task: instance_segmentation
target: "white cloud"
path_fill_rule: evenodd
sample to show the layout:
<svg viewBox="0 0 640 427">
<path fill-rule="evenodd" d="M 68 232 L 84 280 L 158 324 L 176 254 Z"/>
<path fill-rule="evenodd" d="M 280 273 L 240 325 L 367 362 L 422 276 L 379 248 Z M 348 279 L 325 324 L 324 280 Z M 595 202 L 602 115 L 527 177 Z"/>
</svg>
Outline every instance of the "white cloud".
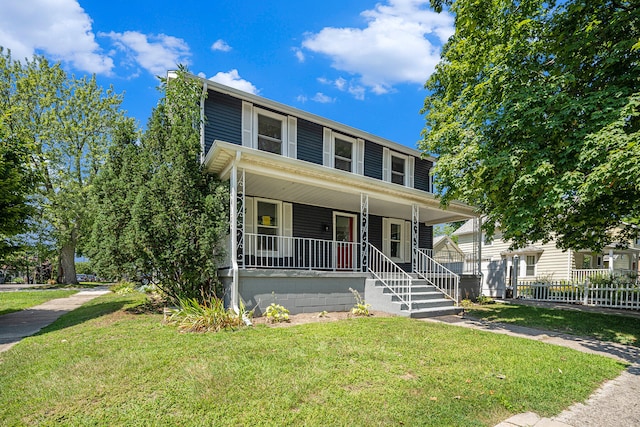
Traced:
<svg viewBox="0 0 640 427">
<path fill-rule="evenodd" d="M 220 72 L 213 76 L 208 79 L 249 93 L 258 94 L 259 90 L 250 82 L 241 78 L 237 70 L 238 69 L 233 69 L 226 73 Z"/>
<path fill-rule="evenodd" d="M 335 80 L 331 80 L 321 77 L 317 79 L 319 83 L 333 86 L 340 91 L 344 92 L 345 91 L 352 95 L 359 100 L 364 100 L 365 98 L 366 88 L 360 84 L 359 84 L 357 79 L 353 79 L 348 81 L 342 77 L 340 77 Z M 374 86 L 370 89 L 377 94 L 384 92 L 376 92 L 381 89 Z"/>
<path fill-rule="evenodd" d="M 303 103 L 305 103 L 306 102 L 308 98 L 304 95 L 298 95 L 296 98 L 297 101 Z"/>
<path fill-rule="evenodd" d="M 211 48 L 213 51 L 217 51 L 228 52 L 232 50 L 231 46 L 227 44 L 227 42 L 221 39 L 217 39 L 212 45 Z"/>
<path fill-rule="evenodd" d="M 328 96 L 320 92 L 319 92 L 311 99 L 314 101 L 320 103 L 331 103 L 335 101 L 335 99 Z"/>
<path fill-rule="evenodd" d="M 127 56 L 129 60 L 143 68 L 153 75 L 162 76 L 166 74 L 167 70 L 175 69 L 177 64 L 189 65 L 190 50 L 188 44 L 182 39 L 163 34 L 153 35 L 149 35 L 134 31 L 127 31 L 123 33 L 112 32 L 106 33 L 99 33 L 99 36 L 107 37 L 111 39 L 119 50 Z"/>
<path fill-rule="evenodd" d="M 304 53 L 301 49 L 297 48 L 293 48 L 295 55 L 299 62 L 304 62 L 306 58 L 305 57 Z"/>
<path fill-rule="evenodd" d="M 362 86 L 366 87 L 376 94 L 385 93 L 391 90 L 394 84 L 405 83 L 423 84 L 439 62 L 441 45 L 454 33 L 453 17 L 445 12 L 438 14 L 428 9 L 428 1 L 414 0 L 388 0 L 387 4 L 377 4 L 375 8 L 361 13 L 367 24 L 365 28 L 343 28 L 325 27 L 317 33 L 307 34 L 302 44 L 302 48 L 318 53 L 324 54 L 331 58 L 333 68 L 358 76 Z M 363 96 L 360 86 L 356 85 L 347 89 Z"/>
<path fill-rule="evenodd" d="M 92 20 L 80 6 L 77 0 L 32 0 L 28 1 L 3 1 L 0 16 L 0 46 L 11 49 L 13 58 L 19 60 L 32 57 L 35 52 L 45 54 L 55 60 L 67 62 L 77 69 L 91 73 L 110 74 L 114 65 L 111 58 L 103 54 L 95 39 L 95 35 L 92 30 Z"/>
</svg>

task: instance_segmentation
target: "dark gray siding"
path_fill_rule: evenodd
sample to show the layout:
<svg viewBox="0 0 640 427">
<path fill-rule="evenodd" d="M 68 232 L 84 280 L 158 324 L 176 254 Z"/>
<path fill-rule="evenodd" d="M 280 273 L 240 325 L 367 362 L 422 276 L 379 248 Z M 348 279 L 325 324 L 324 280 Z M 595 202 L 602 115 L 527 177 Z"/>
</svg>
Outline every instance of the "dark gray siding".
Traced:
<svg viewBox="0 0 640 427">
<path fill-rule="evenodd" d="M 378 250 L 382 251 L 382 217 L 373 215 L 369 215 L 368 233 L 368 237 L 369 243 L 376 247 Z"/>
<path fill-rule="evenodd" d="M 242 101 L 238 99 L 225 94 L 209 91 L 208 97 L 205 102 L 205 114 L 207 118 L 205 125 L 205 154 L 208 152 L 214 140 L 220 140 L 240 145 L 242 144 L 241 121 Z"/>
<path fill-rule="evenodd" d="M 383 151 L 383 147 L 377 144 L 365 140 L 364 172 L 365 176 L 382 180 Z"/>
<path fill-rule="evenodd" d="M 293 204 L 293 236 L 297 237 L 329 240 L 333 240 L 333 209 L 307 205 Z M 325 227 L 328 229 L 326 232 Z"/>
<path fill-rule="evenodd" d="M 297 126 L 297 159 L 322 165 L 323 161 L 323 129 L 321 125 L 302 119 L 298 119 Z"/>
<path fill-rule="evenodd" d="M 419 229 L 419 248 L 424 249 L 433 249 L 433 227 L 424 225 L 425 224 L 420 224 Z"/>
<path fill-rule="evenodd" d="M 429 171 L 433 164 L 429 161 L 424 159 L 416 158 L 415 162 L 414 181 L 414 188 L 417 189 L 429 192 L 432 190 L 429 187 Z"/>
</svg>

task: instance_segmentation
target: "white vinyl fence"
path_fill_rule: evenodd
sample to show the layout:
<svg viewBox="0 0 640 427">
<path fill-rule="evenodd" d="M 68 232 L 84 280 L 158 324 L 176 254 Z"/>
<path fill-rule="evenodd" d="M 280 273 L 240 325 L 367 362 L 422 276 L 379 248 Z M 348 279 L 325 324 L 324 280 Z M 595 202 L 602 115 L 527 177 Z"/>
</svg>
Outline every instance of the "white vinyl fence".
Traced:
<svg viewBox="0 0 640 427">
<path fill-rule="evenodd" d="M 640 310 L 640 287 L 638 283 L 624 282 L 594 283 L 586 282 L 582 283 L 552 282 L 544 281 L 534 282 L 519 282 L 516 290 L 517 298 L 547 302 L 556 302 L 589 305 L 612 308 L 631 309 Z"/>
</svg>

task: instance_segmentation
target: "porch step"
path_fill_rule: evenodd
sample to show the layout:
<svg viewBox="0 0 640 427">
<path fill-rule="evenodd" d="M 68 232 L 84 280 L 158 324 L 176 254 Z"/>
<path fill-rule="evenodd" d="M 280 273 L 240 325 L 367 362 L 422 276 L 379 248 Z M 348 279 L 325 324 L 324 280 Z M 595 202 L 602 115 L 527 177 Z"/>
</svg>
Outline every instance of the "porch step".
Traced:
<svg viewBox="0 0 640 427">
<path fill-rule="evenodd" d="M 365 291 L 365 299 L 367 303 L 371 304 L 373 309 L 384 311 L 399 315 L 415 318 L 433 317 L 438 316 L 456 314 L 461 312 L 462 308 L 456 307 L 453 301 L 443 296 L 443 293 L 433 286 L 428 284 L 425 280 L 415 279 L 412 285 L 412 309 L 410 313 L 407 304 L 400 302 L 398 297 L 393 294 L 377 280 L 373 279 L 366 280 Z"/>
</svg>

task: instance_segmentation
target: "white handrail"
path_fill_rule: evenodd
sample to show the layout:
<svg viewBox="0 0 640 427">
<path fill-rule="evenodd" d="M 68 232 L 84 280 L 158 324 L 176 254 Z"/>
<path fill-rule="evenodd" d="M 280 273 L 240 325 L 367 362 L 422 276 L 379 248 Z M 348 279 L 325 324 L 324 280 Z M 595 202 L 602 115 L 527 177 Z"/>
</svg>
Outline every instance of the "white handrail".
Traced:
<svg viewBox="0 0 640 427">
<path fill-rule="evenodd" d="M 401 303 L 407 306 L 409 314 L 412 310 L 412 297 L 411 293 L 412 283 L 412 277 L 375 247 L 368 243 L 368 271 L 378 280 L 395 296 L 399 299 Z"/>
<path fill-rule="evenodd" d="M 421 248 L 413 252 L 417 259 L 417 269 L 415 273 L 437 288 L 458 305 L 459 276 L 434 260 Z"/>
</svg>

